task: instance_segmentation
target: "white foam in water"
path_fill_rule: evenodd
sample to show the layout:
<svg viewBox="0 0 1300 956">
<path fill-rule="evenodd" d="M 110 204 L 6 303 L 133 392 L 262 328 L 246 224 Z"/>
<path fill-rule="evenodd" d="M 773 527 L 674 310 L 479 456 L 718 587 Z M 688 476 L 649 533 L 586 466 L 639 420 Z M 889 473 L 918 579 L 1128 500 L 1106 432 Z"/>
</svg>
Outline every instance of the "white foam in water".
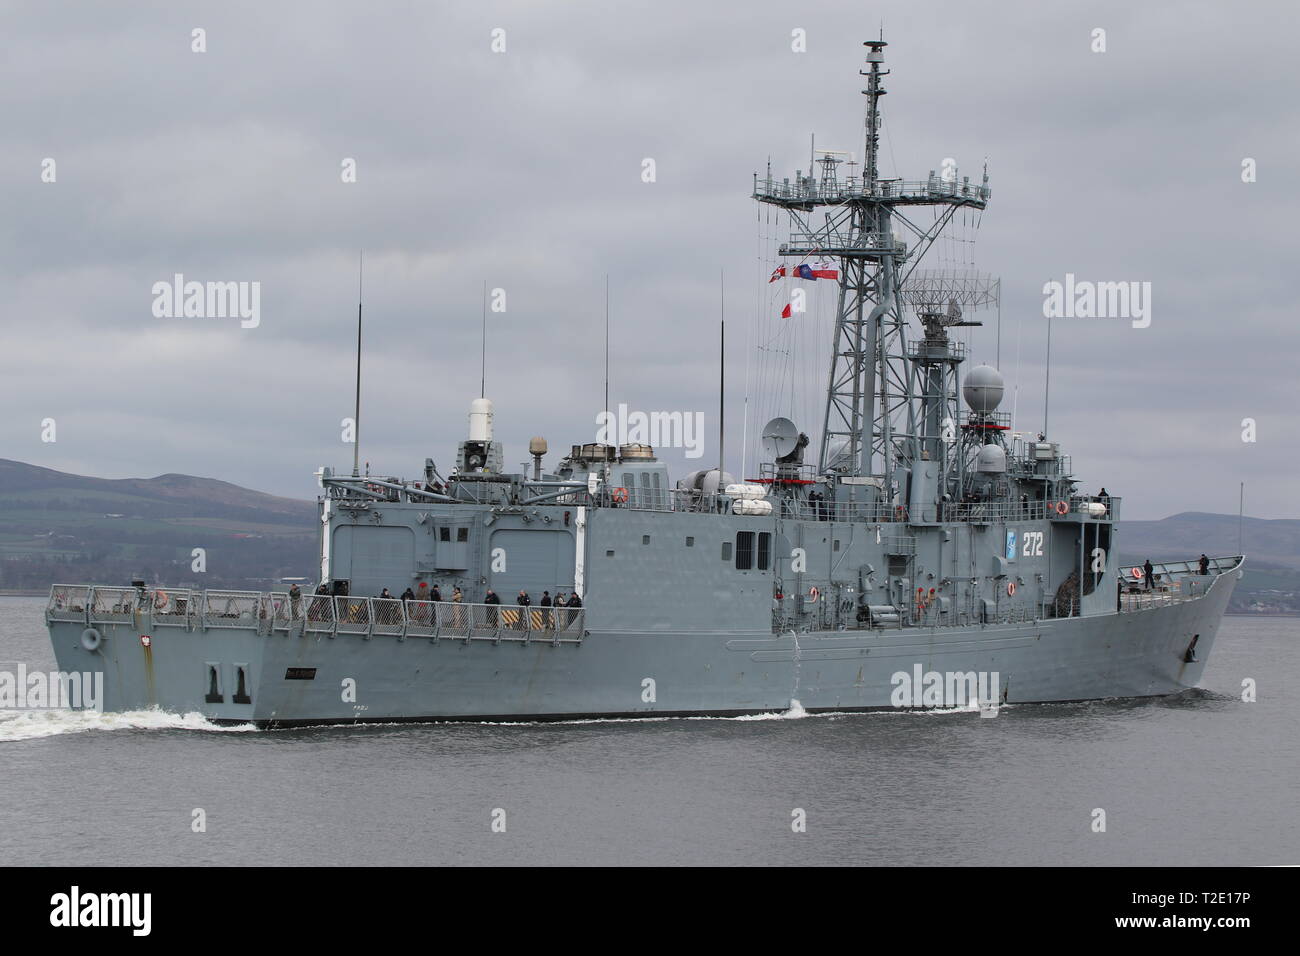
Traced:
<svg viewBox="0 0 1300 956">
<path fill-rule="evenodd" d="M 232 731 L 239 732 L 257 729 L 251 724 L 225 726 L 212 723 L 196 712 L 181 715 L 154 709 L 115 713 L 62 709 L 0 711 L 0 742 L 6 742 L 93 731 L 178 729 L 217 732 Z"/>
<path fill-rule="evenodd" d="M 798 719 L 809 716 L 805 709 L 797 699 L 792 699 L 788 710 L 781 712 L 773 712 L 751 715 L 743 715 L 733 718 L 738 721 L 750 721 Z"/>
<path fill-rule="evenodd" d="M 29 711 L 0 711 L 0 743 L 91 731 L 136 730 L 189 730 L 211 732 L 243 732 L 258 730 L 253 724 L 227 725 L 214 724 L 196 712 L 180 715 L 155 709 L 118 713 L 52 709 Z M 963 707 L 912 709 L 884 709 L 857 712 L 833 711 L 810 714 L 796 698 L 787 710 L 735 716 L 657 716 L 614 718 L 578 718 L 554 721 L 490 721 L 472 722 L 479 726 L 520 727 L 626 723 L 637 724 L 679 721 L 775 721 L 811 718 L 875 717 L 892 715 L 937 716 L 980 712 L 977 703 Z M 346 732 L 359 729 L 396 728 L 459 725 L 463 722 L 432 719 L 426 723 L 380 722 L 361 724 L 322 725 L 314 729 Z"/>
</svg>

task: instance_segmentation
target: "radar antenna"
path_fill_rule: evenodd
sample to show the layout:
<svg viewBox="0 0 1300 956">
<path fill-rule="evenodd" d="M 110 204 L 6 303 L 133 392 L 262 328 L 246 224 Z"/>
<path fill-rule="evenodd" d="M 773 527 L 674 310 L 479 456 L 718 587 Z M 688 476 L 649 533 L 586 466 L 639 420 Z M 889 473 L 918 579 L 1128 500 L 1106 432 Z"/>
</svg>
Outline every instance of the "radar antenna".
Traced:
<svg viewBox="0 0 1300 956">
<path fill-rule="evenodd" d="M 958 177 L 955 165 L 946 163 L 942 172 L 917 181 L 879 178 L 880 100 L 885 94 L 884 39 L 865 42 L 867 69 L 858 71 L 866 79 L 863 158 L 860 176 L 839 177 L 841 155 L 824 149 L 807 176 L 797 171 L 794 179 L 754 178 L 753 199 L 784 209 L 791 220 L 788 240 L 779 247 L 781 257 L 839 259 L 837 316 L 818 465 L 820 474 L 877 479 L 847 483 L 850 499 L 873 501 L 890 494 L 900 467 L 921 459 L 921 444 L 930 438 L 923 420 L 929 415 L 915 381 L 916 347 L 907 342 L 904 292 L 917 265 L 959 210 L 983 211 L 991 196 L 986 172 L 982 185 Z M 931 332 L 966 323 L 961 314 L 976 306 L 981 296 L 950 286 L 925 304 L 935 318 Z M 931 207 L 934 222 L 926 225 L 913 214 L 916 207 Z"/>
</svg>

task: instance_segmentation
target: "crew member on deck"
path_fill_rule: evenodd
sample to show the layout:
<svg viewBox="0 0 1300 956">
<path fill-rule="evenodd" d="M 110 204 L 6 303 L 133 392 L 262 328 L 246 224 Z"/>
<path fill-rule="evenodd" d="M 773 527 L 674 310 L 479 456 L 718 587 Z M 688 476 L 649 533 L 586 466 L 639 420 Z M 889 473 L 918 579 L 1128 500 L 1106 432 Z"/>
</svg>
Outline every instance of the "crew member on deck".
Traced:
<svg viewBox="0 0 1300 956">
<path fill-rule="evenodd" d="M 1152 588 L 1153 570 L 1153 566 L 1148 557 L 1143 566 L 1146 590 L 1150 591 Z"/>
<path fill-rule="evenodd" d="M 1199 560 L 1199 575 L 1208 575 L 1209 571 L 1209 561 L 1208 556 L 1204 553 L 1202 553 Z"/>
</svg>

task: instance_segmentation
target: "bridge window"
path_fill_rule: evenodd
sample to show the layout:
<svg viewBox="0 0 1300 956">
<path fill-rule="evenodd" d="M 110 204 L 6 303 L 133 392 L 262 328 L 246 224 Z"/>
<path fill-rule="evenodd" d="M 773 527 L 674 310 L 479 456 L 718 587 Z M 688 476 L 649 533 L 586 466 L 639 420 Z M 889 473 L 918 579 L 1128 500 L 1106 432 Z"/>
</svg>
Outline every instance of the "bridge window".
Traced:
<svg viewBox="0 0 1300 956">
<path fill-rule="evenodd" d="M 441 527 L 439 530 L 439 540 L 442 542 L 450 542 L 450 529 L 447 527 Z"/>
<path fill-rule="evenodd" d="M 685 540 L 686 547 L 694 547 L 695 541 L 694 536 L 687 536 Z"/>
<path fill-rule="evenodd" d="M 729 542 L 723 542 L 721 546 L 721 559 L 725 562 L 729 562 L 732 557 L 732 544 Z"/>
<path fill-rule="evenodd" d="M 738 532 L 736 538 L 736 558 L 735 565 L 738 570 L 749 570 L 753 568 L 754 562 L 754 546 L 755 532 Z"/>
<path fill-rule="evenodd" d="M 459 527 L 457 530 L 457 542 L 464 543 L 468 541 L 468 527 Z"/>
<path fill-rule="evenodd" d="M 650 541 L 650 535 L 642 535 L 642 545 L 649 545 Z"/>
<path fill-rule="evenodd" d="M 757 565 L 759 570 L 768 570 L 770 566 L 771 550 L 771 533 L 759 533 L 758 538 Z"/>
</svg>

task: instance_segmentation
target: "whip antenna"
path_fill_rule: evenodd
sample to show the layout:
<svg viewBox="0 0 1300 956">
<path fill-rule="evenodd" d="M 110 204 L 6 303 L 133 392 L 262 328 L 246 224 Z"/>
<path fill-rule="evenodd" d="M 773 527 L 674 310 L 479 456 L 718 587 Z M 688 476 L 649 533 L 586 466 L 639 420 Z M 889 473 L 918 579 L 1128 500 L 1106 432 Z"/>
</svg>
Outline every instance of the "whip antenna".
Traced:
<svg viewBox="0 0 1300 956">
<path fill-rule="evenodd" d="M 359 417 L 361 378 L 362 337 L 362 303 L 363 281 L 364 251 L 359 252 L 357 340 L 355 400 L 353 425 L 354 435 L 354 458 L 353 477 L 359 476 Z"/>
</svg>

